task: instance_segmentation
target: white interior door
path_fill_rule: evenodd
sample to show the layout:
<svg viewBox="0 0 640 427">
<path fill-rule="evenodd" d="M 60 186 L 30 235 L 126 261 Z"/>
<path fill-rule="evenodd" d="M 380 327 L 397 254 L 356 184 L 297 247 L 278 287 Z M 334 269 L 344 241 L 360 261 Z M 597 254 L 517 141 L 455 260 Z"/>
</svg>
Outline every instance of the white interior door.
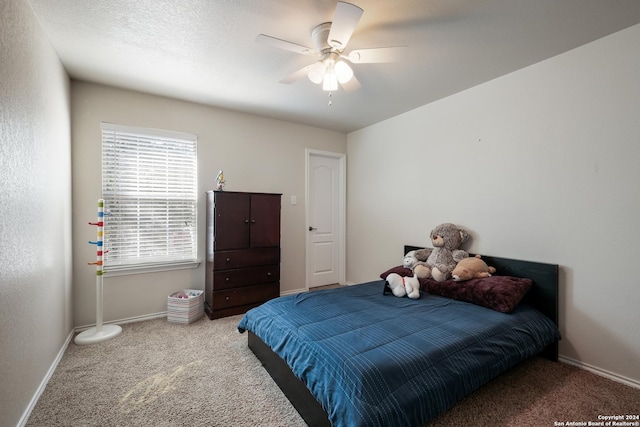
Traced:
<svg viewBox="0 0 640 427">
<path fill-rule="evenodd" d="M 345 248 L 344 242 L 345 194 L 345 154 L 331 153 L 307 150 L 307 210 L 308 214 L 307 229 L 308 234 L 307 243 L 307 277 L 308 287 L 315 287 L 339 283 L 345 284 L 344 270 Z"/>
</svg>

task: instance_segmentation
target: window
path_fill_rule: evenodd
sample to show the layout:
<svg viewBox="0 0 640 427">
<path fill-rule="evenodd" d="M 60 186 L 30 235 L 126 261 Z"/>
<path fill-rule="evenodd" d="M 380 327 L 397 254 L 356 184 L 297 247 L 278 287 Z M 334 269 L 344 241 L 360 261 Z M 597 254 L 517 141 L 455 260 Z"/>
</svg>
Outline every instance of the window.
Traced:
<svg viewBox="0 0 640 427">
<path fill-rule="evenodd" d="M 197 137 L 193 135 L 153 129 L 135 128 L 124 126 L 102 123 L 102 196 L 104 200 L 104 272 L 137 272 L 197 266 Z"/>
</svg>

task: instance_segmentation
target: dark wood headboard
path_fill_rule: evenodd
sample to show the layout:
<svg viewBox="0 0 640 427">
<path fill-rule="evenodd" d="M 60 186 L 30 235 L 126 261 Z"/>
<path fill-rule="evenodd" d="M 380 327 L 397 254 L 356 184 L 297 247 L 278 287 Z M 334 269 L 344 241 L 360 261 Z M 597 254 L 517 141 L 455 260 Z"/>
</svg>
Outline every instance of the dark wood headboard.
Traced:
<svg viewBox="0 0 640 427">
<path fill-rule="evenodd" d="M 496 268 L 496 275 L 519 277 L 532 279 L 534 285 L 524 298 L 523 302 L 537 309 L 558 325 L 558 295 L 559 291 L 558 280 L 559 265 L 555 264 L 550 264 L 496 257 L 481 254 L 481 257 L 487 264 Z M 549 359 L 557 360 L 558 356 L 558 343 L 556 342 L 543 351 L 543 356 Z M 405 245 L 403 256 L 409 251 L 424 248 L 418 246 Z"/>
</svg>

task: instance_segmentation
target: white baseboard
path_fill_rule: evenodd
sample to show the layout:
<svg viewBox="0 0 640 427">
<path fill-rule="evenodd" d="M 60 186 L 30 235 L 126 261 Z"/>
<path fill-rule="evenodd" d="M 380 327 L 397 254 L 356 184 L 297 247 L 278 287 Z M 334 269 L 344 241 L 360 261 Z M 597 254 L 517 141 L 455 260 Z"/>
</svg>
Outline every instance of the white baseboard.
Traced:
<svg viewBox="0 0 640 427">
<path fill-rule="evenodd" d="M 307 289 L 303 288 L 299 288 L 299 289 L 284 291 L 283 290 L 280 294 L 280 296 L 284 296 L 289 295 L 301 293 L 307 291 Z M 347 286 L 351 286 L 356 284 L 357 283 L 350 282 L 346 282 L 345 285 Z"/>
<path fill-rule="evenodd" d="M 306 290 L 305 288 L 302 288 L 298 289 L 285 291 L 281 291 L 280 296 L 283 296 L 296 294 L 304 292 L 306 292 Z"/>
<path fill-rule="evenodd" d="M 22 427 L 26 424 L 40 397 L 44 391 L 50 379 L 57 367 L 74 335 L 73 329 L 69 334 L 66 340 L 40 384 L 22 416 L 17 426 Z"/>
<path fill-rule="evenodd" d="M 102 324 L 116 324 L 120 325 L 124 324 L 137 322 L 141 321 L 157 319 L 158 318 L 167 317 L 168 311 L 162 312 L 140 316 L 138 316 L 106 322 Z M 90 328 L 96 326 L 95 322 L 94 324 L 79 326 L 75 328 L 75 332 L 81 332 Z"/>
<path fill-rule="evenodd" d="M 565 356 L 559 355 L 558 360 L 560 362 L 568 364 L 586 370 L 595 374 L 612 380 L 626 385 L 635 388 L 640 389 L 640 381 L 625 377 L 620 375 L 603 369 Z"/>
</svg>

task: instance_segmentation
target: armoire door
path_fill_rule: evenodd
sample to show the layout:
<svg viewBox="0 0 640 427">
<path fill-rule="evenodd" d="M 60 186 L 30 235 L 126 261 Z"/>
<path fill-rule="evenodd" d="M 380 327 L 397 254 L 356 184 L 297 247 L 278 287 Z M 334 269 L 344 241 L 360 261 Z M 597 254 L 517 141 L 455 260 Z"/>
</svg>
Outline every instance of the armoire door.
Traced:
<svg viewBox="0 0 640 427">
<path fill-rule="evenodd" d="M 218 251 L 223 250 L 248 248 L 250 240 L 250 215 L 251 200 L 248 194 L 225 192 L 215 192 L 215 203 L 214 250 Z"/>
<path fill-rule="evenodd" d="M 251 201 L 250 236 L 250 247 L 253 248 L 279 246 L 280 242 L 280 230 L 281 195 L 265 194 L 251 194 Z"/>
</svg>

